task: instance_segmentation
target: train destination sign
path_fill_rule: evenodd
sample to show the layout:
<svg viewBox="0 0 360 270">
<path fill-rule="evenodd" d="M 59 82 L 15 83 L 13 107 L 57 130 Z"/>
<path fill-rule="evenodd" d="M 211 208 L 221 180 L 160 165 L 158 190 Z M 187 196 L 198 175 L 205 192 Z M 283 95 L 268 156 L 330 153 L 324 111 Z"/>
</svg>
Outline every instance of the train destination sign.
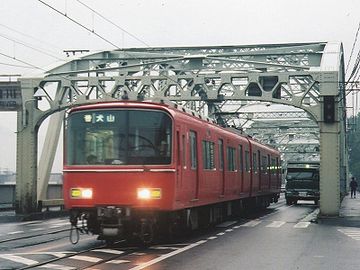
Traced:
<svg viewBox="0 0 360 270">
<path fill-rule="evenodd" d="M 21 106 L 22 102 L 21 95 L 21 87 L 20 82 L 0 82 L 0 111 L 14 111 L 18 110 Z"/>
</svg>

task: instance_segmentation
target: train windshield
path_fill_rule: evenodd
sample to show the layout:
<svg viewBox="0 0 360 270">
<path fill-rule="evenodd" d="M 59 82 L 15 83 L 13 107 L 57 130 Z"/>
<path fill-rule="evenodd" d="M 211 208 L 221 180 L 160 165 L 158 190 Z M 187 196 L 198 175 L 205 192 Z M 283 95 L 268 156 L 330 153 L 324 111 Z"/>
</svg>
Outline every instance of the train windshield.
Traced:
<svg viewBox="0 0 360 270">
<path fill-rule="evenodd" d="M 166 113 L 161 111 L 135 110 L 93 110 L 95 111 L 75 112 L 68 117 L 66 129 L 66 148 L 65 163 L 68 165 L 135 165 L 158 164 L 171 164 L 172 122 L 170 116 Z"/>
</svg>

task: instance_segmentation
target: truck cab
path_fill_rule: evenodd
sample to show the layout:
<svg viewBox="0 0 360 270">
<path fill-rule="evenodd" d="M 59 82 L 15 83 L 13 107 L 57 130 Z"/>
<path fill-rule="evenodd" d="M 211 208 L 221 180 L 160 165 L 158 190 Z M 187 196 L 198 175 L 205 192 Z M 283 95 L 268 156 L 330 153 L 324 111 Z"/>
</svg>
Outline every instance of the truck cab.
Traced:
<svg viewBox="0 0 360 270">
<path fill-rule="evenodd" d="M 318 204 L 320 198 L 319 183 L 319 170 L 320 164 L 317 162 L 311 161 L 313 162 L 288 162 L 285 175 L 286 182 L 285 191 L 285 197 L 287 205 L 297 204 L 298 200 L 313 200 L 316 205 Z"/>
</svg>

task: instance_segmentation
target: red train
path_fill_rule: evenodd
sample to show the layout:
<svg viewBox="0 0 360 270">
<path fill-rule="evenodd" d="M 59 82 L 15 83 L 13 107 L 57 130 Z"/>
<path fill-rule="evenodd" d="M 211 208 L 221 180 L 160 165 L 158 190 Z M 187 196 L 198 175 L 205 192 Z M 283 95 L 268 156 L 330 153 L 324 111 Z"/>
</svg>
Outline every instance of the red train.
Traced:
<svg viewBox="0 0 360 270">
<path fill-rule="evenodd" d="M 220 127 L 207 118 L 174 105 L 145 102 L 119 101 L 80 106 L 72 109 L 66 118 L 64 165 L 64 199 L 66 208 L 70 210 L 72 224 L 77 227 L 79 220 L 86 220 L 87 230 L 103 239 L 111 241 L 118 238 L 129 238 L 138 237 L 145 243 L 153 241 L 155 235 L 169 234 L 186 229 L 194 229 L 218 222 L 246 207 L 266 207 L 272 202 L 277 202 L 280 192 L 281 181 L 280 172 L 280 153 L 276 150 L 260 143 L 235 131 Z"/>
</svg>

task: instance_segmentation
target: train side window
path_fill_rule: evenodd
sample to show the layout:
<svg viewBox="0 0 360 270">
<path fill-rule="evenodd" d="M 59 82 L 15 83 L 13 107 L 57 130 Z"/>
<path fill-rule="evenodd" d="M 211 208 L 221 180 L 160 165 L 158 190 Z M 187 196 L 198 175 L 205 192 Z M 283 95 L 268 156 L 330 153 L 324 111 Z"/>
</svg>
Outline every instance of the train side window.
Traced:
<svg viewBox="0 0 360 270">
<path fill-rule="evenodd" d="M 235 152 L 236 152 L 235 148 L 231 147 L 227 147 L 227 165 L 228 171 L 236 171 Z"/>
<path fill-rule="evenodd" d="M 258 169 L 257 158 L 257 154 L 255 153 L 253 153 L 253 172 L 255 172 L 256 173 Z"/>
<path fill-rule="evenodd" d="M 202 141 L 202 145 L 203 163 L 204 169 L 213 169 L 215 168 L 214 159 L 214 143 L 209 141 L 204 141 L 206 140 Z"/>
<path fill-rule="evenodd" d="M 244 168 L 242 167 L 244 166 L 243 163 L 243 146 L 241 145 L 239 145 L 239 170 L 242 171 L 243 171 Z"/>
<path fill-rule="evenodd" d="M 222 170 L 224 169 L 224 151 L 223 140 L 221 139 L 220 138 L 218 142 L 219 146 L 219 169 Z"/>
<path fill-rule="evenodd" d="M 197 146 L 196 133 L 194 131 L 190 131 L 190 144 L 191 162 L 191 169 L 196 169 L 197 167 Z"/>
<path fill-rule="evenodd" d="M 248 172 L 250 172 L 250 155 L 249 151 L 245 151 L 245 170 Z"/>
</svg>

